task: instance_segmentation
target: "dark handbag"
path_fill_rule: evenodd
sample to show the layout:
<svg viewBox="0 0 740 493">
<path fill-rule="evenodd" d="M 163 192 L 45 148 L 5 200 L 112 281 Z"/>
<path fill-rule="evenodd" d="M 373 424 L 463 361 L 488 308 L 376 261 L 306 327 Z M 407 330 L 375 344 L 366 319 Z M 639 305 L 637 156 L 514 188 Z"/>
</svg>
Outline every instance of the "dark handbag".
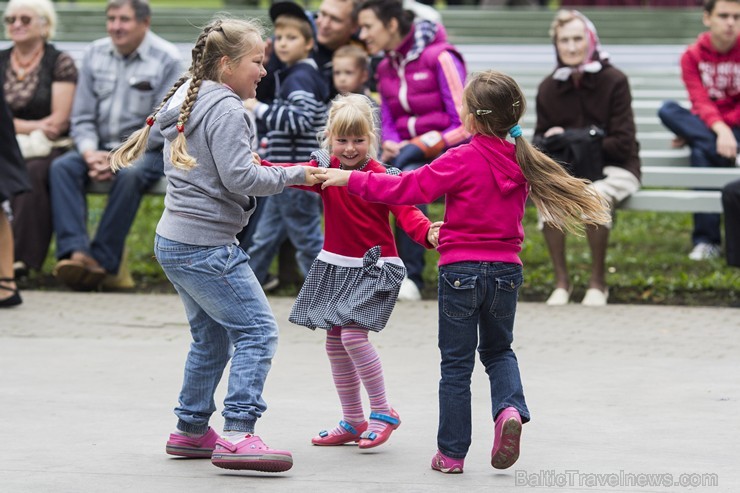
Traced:
<svg viewBox="0 0 740 493">
<path fill-rule="evenodd" d="M 603 170 L 604 164 L 603 145 L 604 130 L 593 125 L 586 128 L 578 128 L 568 129 L 561 133 L 540 140 L 539 145 L 544 152 L 556 161 L 562 164 L 569 173 L 573 176 L 594 181 L 604 178 Z"/>
</svg>

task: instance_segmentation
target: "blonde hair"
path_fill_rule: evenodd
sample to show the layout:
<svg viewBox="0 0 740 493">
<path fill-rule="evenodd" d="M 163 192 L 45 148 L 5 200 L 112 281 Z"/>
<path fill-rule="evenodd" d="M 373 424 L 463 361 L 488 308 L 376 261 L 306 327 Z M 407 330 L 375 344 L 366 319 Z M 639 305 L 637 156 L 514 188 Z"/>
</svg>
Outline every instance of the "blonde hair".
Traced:
<svg viewBox="0 0 740 493">
<path fill-rule="evenodd" d="M 611 219 L 608 205 L 590 185 L 590 181 L 570 176 L 562 166 L 531 145 L 522 135 L 515 138 L 517 162 L 529 184 L 533 202 L 542 215 L 544 220 L 559 229 L 580 233 L 585 225 L 607 224 Z M 468 111 L 467 124 L 471 133 L 478 133 L 504 139 L 511 128 L 518 124 L 526 110 L 526 101 L 520 88 L 514 79 L 502 73 L 490 70 L 474 75 L 465 87 L 463 95 Z"/>
<path fill-rule="evenodd" d="M 12 15 L 14 11 L 24 8 L 32 10 L 45 24 L 47 28 L 46 32 L 43 36 L 44 40 L 48 41 L 53 38 L 56 33 L 57 17 L 53 4 L 48 0 L 11 0 L 6 4 L 5 15 Z M 7 24 L 5 27 L 5 35 L 8 39 L 10 35 Z"/>
<path fill-rule="evenodd" d="M 325 129 L 319 133 L 319 141 L 321 148 L 331 153 L 331 136 L 367 136 L 369 140 L 368 156 L 377 160 L 378 150 L 378 133 L 377 114 L 369 98 L 359 94 L 345 94 L 336 96 L 332 102 L 328 115 Z"/>
<path fill-rule="evenodd" d="M 209 80 L 220 82 L 223 69 L 221 59 L 227 56 L 229 64 L 237 65 L 243 57 L 254 49 L 263 38 L 264 28 L 255 20 L 229 19 L 216 19 L 207 25 L 200 34 L 192 50 L 192 63 L 187 73 L 177 81 L 159 105 L 147 119 L 147 123 L 140 129 L 135 132 L 111 154 L 111 168 L 115 170 L 129 166 L 139 158 L 146 148 L 150 130 L 159 111 L 176 91 L 181 86 L 190 79 L 186 96 L 180 108 L 180 115 L 178 121 L 178 134 L 171 146 L 170 158 L 173 166 L 180 169 L 189 170 L 196 166 L 196 160 L 188 153 L 185 135 L 181 129 L 186 125 L 203 80 Z"/>
</svg>

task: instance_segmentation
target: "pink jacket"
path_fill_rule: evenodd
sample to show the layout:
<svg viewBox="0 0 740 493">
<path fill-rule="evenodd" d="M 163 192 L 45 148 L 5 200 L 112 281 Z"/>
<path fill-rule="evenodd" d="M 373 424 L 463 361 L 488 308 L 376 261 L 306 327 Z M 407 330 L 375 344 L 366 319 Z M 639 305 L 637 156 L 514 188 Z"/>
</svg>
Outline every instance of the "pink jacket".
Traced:
<svg viewBox="0 0 740 493">
<path fill-rule="evenodd" d="M 466 70 L 462 56 L 449 44 L 443 26 L 426 21 L 416 23 L 396 51 L 388 52 L 377 68 L 377 84 L 381 99 L 382 141 L 400 142 L 431 132 L 439 132 L 445 143 L 445 148 L 454 146 L 465 141 L 469 136 L 462 126 L 459 113 L 462 102 L 462 92 L 465 80 Z"/>
<path fill-rule="evenodd" d="M 516 160 L 514 145 L 498 138 L 476 134 L 470 142 L 449 150 L 428 165 L 396 176 L 376 173 L 352 172 L 348 190 L 368 201 L 399 205 L 429 203 L 445 194 L 445 215 L 439 238 L 440 265 L 468 261 L 504 262 L 522 264 L 518 255 L 524 235 L 522 223 L 529 186 Z"/>
</svg>

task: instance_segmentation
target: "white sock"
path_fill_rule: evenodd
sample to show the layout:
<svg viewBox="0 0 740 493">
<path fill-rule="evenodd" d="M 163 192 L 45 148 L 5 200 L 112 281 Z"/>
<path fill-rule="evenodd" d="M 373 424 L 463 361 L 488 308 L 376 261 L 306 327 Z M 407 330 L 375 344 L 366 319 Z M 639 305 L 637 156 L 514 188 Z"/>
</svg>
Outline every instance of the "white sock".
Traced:
<svg viewBox="0 0 740 493">
<path fill-rule="evenodd" d="M 221 436 L 233 444 L 236 444 L 247 438 L 247 435 L 250 435 L 250 433 L 242 431 L 224 430 Z"/>
<path fill-rule="evenodd" d="M 177 429 L 176 429 L 174 433 L 175 434 L 192 438 L 198 438 L 202 437 L 205 433 L 193 433 L 187 432 Z"/>
</svg>

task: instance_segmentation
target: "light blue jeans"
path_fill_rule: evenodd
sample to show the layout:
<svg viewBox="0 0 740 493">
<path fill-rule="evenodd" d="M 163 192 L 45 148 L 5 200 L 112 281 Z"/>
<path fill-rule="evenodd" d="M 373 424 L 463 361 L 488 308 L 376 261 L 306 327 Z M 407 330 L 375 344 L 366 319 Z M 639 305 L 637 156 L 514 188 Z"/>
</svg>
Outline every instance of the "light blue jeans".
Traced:
<svg viewBox="0 0 740 493">
<path fill-rule="evenodd" d="M 177 428 L 184 432 L 203 433 L 207 431 L 209 419 L 215 410 L 214 393 L 231 355 L 231 363 L 227 393 L 222 414 L 225 419 L 224 429 L 253 433 L 256 421 L 267 408 L 261 394 L 277 345 L 278 327 L 266 297 L 248 263 L 249 257 L 237 244 L 208 247 L 180 243 L 156 235 L 154 248 L 155 256 L 180 296 L 185 308 L 193 340 L 186 361 L 183 383 L 175 413 L 178 418 Z"/>
</svg>

